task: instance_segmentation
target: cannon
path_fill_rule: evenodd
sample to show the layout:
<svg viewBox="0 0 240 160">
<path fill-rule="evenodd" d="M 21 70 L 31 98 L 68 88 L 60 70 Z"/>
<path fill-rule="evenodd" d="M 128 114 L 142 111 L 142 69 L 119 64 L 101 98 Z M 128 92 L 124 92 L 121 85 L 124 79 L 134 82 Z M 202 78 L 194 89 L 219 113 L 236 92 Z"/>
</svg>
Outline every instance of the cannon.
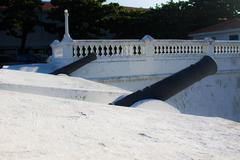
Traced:
<svg viewBox="0 0 240 160">
<path fill-rule="evenodd" d="M 77 61 L 65 66 L 54 71 L 49 74 L 51 74 L 55 75 L 60 74 L 64 74 L 68 75 L 80 68 L 93 61 L 97 59 L 97 57 L 95 53 L 91 53 L 89 54 L 85 57 Z"/>
<path fill-rule="evenodd" d="M 135 92 L 111 103 L 109 104 L 128 107 L 141 100 L 148 99 L 156 99 L 164 101 L 168 99 L 176 94 L 181 91 L 207 76 L 215 74 L 217 71 L 217 65 L 215 61 L 209 56 L 204 56 L 200 61 L 166 78 L 156 83 L 141 90 Z"/>
</svg>

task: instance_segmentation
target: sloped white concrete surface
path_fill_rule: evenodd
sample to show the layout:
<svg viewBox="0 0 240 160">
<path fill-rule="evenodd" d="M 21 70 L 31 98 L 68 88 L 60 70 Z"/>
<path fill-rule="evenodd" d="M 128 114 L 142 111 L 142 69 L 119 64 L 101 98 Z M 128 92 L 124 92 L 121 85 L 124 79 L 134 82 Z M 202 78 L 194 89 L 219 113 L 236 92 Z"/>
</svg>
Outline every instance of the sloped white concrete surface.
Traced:
<svg viewBox="0 0 240 160">
<path fill-rule="evenodd" d="M 215 160 L 238 160 L 240 156 L 240 124 L 235 122 L 218 118 L 212 118 L 193 116 L 167 112 L 151 111 L 143 109 L 117 107 L 63 99 L 0 90 L 0 159 L 7 160 L 15 159 L 20 160 L 75 160 L 84 159 L 93 160 L 100 159 L 105 160 L 120 159 L 124 160 L 131 159 L 136 159 L 140 160 L 149 159 L 181 160 L 184 159 L 188 160 L 193 159 L 204 160 L 208 159 Z"/>
<path fill-rule="evenodd" d="M 65 76 L 67 75 L 58 75 L 58 76 L 46 74 L 17 71 L 12 70 L 0 69 L 0 89 L 8 90 L 13 91 L 36 94 L 41 95 L 45 95 L 54 97 L 67 98 L 71 99 L 88 101 L 102 103 L 106 104 L 110 103 L 120 96 L 123 95 L 129 94 L 130 92 L 119 88 L 95 82 L 80 78 Z"/>
</svg>

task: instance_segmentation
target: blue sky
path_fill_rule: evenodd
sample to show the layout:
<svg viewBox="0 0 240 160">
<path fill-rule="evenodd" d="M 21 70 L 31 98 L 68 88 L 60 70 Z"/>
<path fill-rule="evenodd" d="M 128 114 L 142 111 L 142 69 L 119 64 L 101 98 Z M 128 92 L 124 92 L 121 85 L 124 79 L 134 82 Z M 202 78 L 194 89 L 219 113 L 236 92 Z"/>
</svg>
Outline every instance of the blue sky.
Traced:
<svg viewBox="0 0 240 160">
<path fill-rule="evenodd" d="M 121 5 L 125 6 L 138 7 L 142 7 L 146 8 L 153 7 L 157 4 L 166 3 L 167 1 L 171 1 L 169 0 L 107 0 L 107 2 L 115 2 L 120 4 Z M 43 0 L 46 1 L 51 1 L 49 0 Z M 179 0 L 174 0 L 177 1 Z"/>
</svg>

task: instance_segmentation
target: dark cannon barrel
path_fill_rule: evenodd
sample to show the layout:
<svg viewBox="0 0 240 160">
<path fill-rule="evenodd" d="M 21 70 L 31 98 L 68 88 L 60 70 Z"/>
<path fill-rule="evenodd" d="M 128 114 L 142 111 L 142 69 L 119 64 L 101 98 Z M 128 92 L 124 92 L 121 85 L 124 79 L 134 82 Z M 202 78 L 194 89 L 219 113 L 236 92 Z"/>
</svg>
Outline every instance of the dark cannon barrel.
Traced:
<svg viewBox="0 0 240 160">
<path fill-rule="evenodd" d="M 97 57 L 95 53 L 90 53 L 92 54 L 89 54 L 85 57 L 77 61 L 67 65 L 54 71 L 51 73 L 49 73 L 55 75 L 60 74 L 64 74 L 68 75 L 80 68 L 93 61 L 97 59 Z"/>
<path fill-rule="evenodd" d="M 168 99 L 176 94 L 181 91 L 207 76 L 215 74 L 217 71 L 217 65 L 215 61 L 209 56 L 204 56 L 200 61 L 176 73 L 171 76 L 164 79 L 150 86 L 145 88 L 142 90 L 137 91 L 123 98 L 112 103 L 112 104 L 120 106 L 124 106 L 129 107 L 135 103 L 141 100 L 148 99 L 158 99 L 164 101 Z"/>
</svg>

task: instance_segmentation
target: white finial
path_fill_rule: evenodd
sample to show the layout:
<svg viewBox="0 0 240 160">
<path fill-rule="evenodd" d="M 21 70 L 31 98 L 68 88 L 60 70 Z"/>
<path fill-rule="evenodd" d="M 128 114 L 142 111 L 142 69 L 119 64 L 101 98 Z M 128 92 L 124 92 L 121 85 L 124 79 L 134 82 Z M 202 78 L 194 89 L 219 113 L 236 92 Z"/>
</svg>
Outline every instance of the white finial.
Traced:
<svg viewBox="0 0 240 160">
<path fill-rule="evenodd" d="M 144 41 L 151 41 L 155 39 L 153 37 L 149 35 L 145 35 L 142 39 Z"/>
<path fill-rule="evenodd" d="M 63 41 L 67 42 L 68 41 L 72 41 L 72 40 L 69 33 L 69 23 L 68 18 L 69 14 L 67 9 L 64 10 L 65 22 L 65 32 L 64 36 Z"/>
<path fill-rule="evenodd" d="M 68 10 L 66 8 L 64 11 L 65 14 L 68 14 Z"/>
</svg>

